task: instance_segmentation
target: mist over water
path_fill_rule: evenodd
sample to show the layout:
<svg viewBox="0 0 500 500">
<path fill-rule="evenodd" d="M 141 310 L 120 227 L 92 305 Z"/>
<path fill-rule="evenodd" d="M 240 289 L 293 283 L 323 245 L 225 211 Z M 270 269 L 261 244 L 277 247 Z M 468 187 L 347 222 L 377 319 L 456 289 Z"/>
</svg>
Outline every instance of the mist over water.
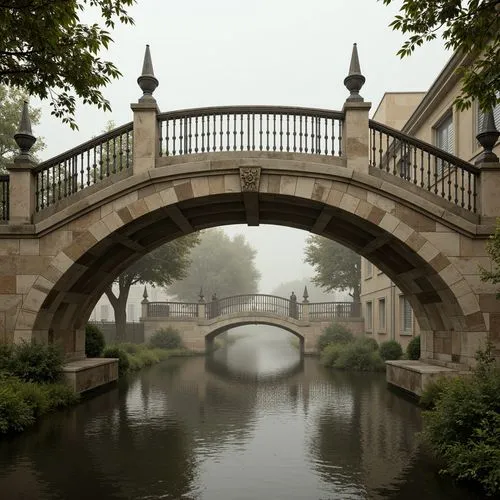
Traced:
<svg viewBox="0 0 500 500">
<path fill-rule="evenodd" d="M 25 434 L 0 441 L 0 499 L 206 499 L 210 500 L 291 499 L 349 499 L 462 500 L 475 498 L 471 492 L 455 488 L 451 481 L 437 474 L 438 467 L 420 449 L 417 434 L 421 427 L 420 411 L 417 406 L 388 390 L 383 374 L 334 372 L 324 369 L 315 358 L 301 358 L 292 334 L 274 328 L 252 326 L 232 330 L 222 338 L 223 347 L 210 356 L 172 359 L 120 382 L 114 389 L 87 397 L 83 403 L 67 412 L 53 414 Z"/>
</svg>

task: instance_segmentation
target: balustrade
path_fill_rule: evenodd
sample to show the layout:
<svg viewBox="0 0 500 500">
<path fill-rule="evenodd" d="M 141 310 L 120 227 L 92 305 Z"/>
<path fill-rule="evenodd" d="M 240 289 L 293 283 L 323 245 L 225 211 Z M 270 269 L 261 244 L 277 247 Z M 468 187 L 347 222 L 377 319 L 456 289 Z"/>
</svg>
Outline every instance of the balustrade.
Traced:
<svg viewBox="0 0 500 500">
<path fill-rule="evenodd" d="M 370 120 L 370 153 L 369 164 L 392 175 L 397 176 L 458 206 L 473 212 L 477 212 L 477 193 L 480 170 L 467 162 L 433 146 L 382 124 Z"/>
<path fill-rule="evenodd" d="M 171 156 L 213 152 L 246 151 L 289 152 L 336 156 L 342 156 L 342 130 L 343 112 L 308 108 L 257 106 L 239 106 L 237 107 L 219 107 L 192 109 L 163 113 L 158 116 L 160 127 L 159 150 L 161 156 Z"/>
<path fill-rule="evenodd" d="M 36 188 L 36 210 L 39 211 L 92 185 L 97 184 L 104 179 L 131 167 L 132 161 L 133 127 L 131 122 L 93 139 L 62 154 L 40 164 L 35 168 Z"/>
</svg>

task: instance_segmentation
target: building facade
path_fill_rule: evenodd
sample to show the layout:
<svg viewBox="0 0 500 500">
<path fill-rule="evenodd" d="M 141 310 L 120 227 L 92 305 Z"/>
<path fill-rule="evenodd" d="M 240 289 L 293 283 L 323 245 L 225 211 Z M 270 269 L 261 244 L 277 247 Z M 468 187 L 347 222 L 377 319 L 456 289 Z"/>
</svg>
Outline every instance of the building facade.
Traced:
<svg viewBox="0 0 500 500">
<path fill-rule="evenodd" d="M 386 92 L 373 115 L 373 120 L 401 131 L 442 149 L 471 163 L 475 162 L 482 150 L 476 138 L 481 126 L 483 116 L 476 102 L 467 110 L 457 111 L 452 104 L 461 91 L 460 75 L 456 70 L 470 62 L 469 57 L 456 53 L 452 57 L 427 92 Z M 361 270 L 361 298 L 366 334 L 373 337 L 378 342 L 394 339 L 405 348 L 412 337 L 419 334 L 419 327 L 414 317 L 410 304 L 403 294 L 388 277 L 374 266 L 366 259 L 362 257 Z M 496 127 L 500 130 L 500 105 L 496 105 L 494 113 Z M 437 166 L 437 179 L 447 174 Z M 500 156 L 500 141 L 494 147 L 494 152 Z"/>
</svg>

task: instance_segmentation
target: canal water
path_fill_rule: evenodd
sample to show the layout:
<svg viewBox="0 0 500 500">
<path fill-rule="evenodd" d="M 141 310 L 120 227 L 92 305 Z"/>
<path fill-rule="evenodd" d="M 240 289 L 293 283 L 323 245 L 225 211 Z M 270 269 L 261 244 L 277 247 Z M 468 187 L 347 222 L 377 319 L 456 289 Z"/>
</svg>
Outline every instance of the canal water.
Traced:
<svg viewBox="0 0 500 500">
<path fill-rule="evenodd" d="M 87 398 L 74 409 L 52 415 L 24 434 L 0 440 L 0 500 L 62 499 L 66 500 L 135 499 L 204 499 L 208 500 L 293 499 L 348 499 L 461 500 L 478 498 L 437 473 L 437 467 L 420 446 L 421 415 L 418 406 L 387 389 L 383 374 L 334 372 L 323 368 L 314 357 L 301 360 L 291 335 L 273 328 L 247 327 L 233 330 L 226 338 L 226 345 L 211 358 L 196 357 L 171 359 L 120 382 L 115 388 Z"/>
</svg>

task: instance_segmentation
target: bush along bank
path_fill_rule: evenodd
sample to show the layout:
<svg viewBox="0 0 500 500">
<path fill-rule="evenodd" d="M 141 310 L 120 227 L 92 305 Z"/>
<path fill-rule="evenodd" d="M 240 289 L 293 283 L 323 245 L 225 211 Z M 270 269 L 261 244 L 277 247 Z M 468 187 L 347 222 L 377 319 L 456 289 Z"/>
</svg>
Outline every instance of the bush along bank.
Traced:
<svg viewBox="0 0 500 500">
<path fill-rule="evenodd" d="M 121 376 L 127 373 L 137 371 L 141 369 L 158 363 L 174 356 L 187 356 L 192 355 L 192 352 L 184 348 L 179 333 L 174 329 L 169 327 L 155 332 L 150 339 L 148 344 L 140 344 L 124 343 L 109 345 L 103 349 L 102 356 L 108 358 L 118 358 L 119 362 L 119 375 Z"/>
<path fill-rule="evenodd" d="M 421 398 L 421 404 L 429 410 L 423 412 L 424 433 L 423 438 L 433 452 L 444 464 L 443 472 L 458 480 L 474 484 L 483 490 L 486 495 L 497 498 L 500 493 L 500 370 L 493 355 L 493 346 L 489 344 L 486 349 L 477 353 L 477 365 L 470 376 L 442 378 L 428 385 Z"/>
<path fill-rule="evenodd" d="M 58 346 L 39 344 L 34 342 L 17 345 L 0 345 L 0 434 L 19 432 L 34 424 L 39 417 L 52 411 L 70 406 L 77 402 L 79 398 L 63 380 L 62 368 L 63 364 L 63 356 L 62 351 Z"/>
<path fill-rule="evenodd" d="M 342 370 L 365 371 L 385 371 L 385 361 L 395 359 L 400 359 L 403 353 L 400 345 L 394 341 L 388 341 L 383 343 L 379 346 L 374 339 L 365 337 L 361 338 L 355 338 L 351 331 L 347 328 L 337 323 L 332 323 L 323 332 L 318 341 L 318 347 L 321 363 L 326 366 Z"/>
</svg>

